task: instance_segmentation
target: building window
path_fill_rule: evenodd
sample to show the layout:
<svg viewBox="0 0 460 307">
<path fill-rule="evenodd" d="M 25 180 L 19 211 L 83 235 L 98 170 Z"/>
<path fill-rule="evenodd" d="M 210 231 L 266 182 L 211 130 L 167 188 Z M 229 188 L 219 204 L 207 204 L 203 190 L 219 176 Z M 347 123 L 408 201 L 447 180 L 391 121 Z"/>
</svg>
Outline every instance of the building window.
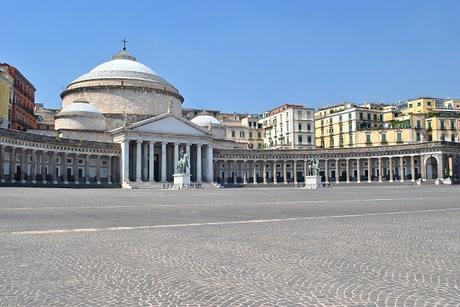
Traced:
<svg viewBox="0 0 460 307">
<path fill-rule="evenodd" d="M 298 116 L 299 118 L 302 117 L 302 111 L 299 110 L 298 112 Z"/>
<path fill-rule="evenodd" d="M 343 121 L 342 120 L 342 115 L 339 115 L 339 122 Z"/>
<path fill-rule="evenodd" d="M 249 138 L 252 138 L 253 136 L 252 132 L 249 132 Z"/>
<path fill-rule="evenodd" d="M 445 129 L 445 125 L 444 120 L 440 120 L 440 129 Z"/>
<path fill-rule="evenodd" d="M 455 134 L 451 134 L 451 142 L 455 142 Z"/>
<path fill-rule="evenodd" d="M 371 115 L 369 112 L 367 115 L 367 120 L 370 121 L 371 119 Z"/>
<path fill-rule="evenodd" d="M 308 144 L 311 144 L 312 142 L 312 137 L 311 136 L 307 136 L 307 140 Z M 322 141 L 324 147 L 324 142 L 322 139 Z"/>
<path fill-rule="evenodd" d="M 420 107 L 421 106 L 421 102 L 418 102 L 417 105 L 417 107 Z"/>
<path fill-rule="evenodd" d="M 452 120 L 451 120 L 450 124 L 451 122 L 450 128 L 451 130 L 455 130 L 455 122 L 456 121 Z"/>
<path fill-rule="evenodd" d="M 376 121 L 377 121 L 377 114 L 373 114 L 373 120 Z"/>
<path fill-rule="evenodd" d="M 430 130 L 432 129 L 432 122 L 430 121 L 427 122 L 428 126 L 427 129 Z"/>
<path fill-rule="evenodd" d="M 419 120 L 417 120 L 417 127 L 416 125 L 417 128 L 421 128 L 421 121 Z"/>
<path fill-rule="evenodd" d="M 349 127 L 348 128 L 350 129 L 348 129 L 350 133 L 352 130 L 352 125 L 353 124 L 349 123 Z"/>
<path fill-rule="evenodd" d="M 303 140 L 302 136 L 300 134 L 298 137 L 298 143 L 301 144 L 302 144 Z"/>
<path fill-rule="evenodd" d="M 366 136 L 366 143 L 369 144 L 371 143 L 371 136 L 372 135 L 368 134 Z"/>
<path fill-rule="evenodd" d="M 412 103 L 409 103 L 408 106 L 408 108 L 412 108 L 413 104 L 412 106 Z"/>
<path fill-rule="evenodd" d="M 398 132 L 397 135 L 397 140 L 398 142 L 402 142 L 402 133 Z"/>
<path fill-rule="evenodd" d="M 348 119 L 351 120 L 352 119 L 352 115 L 350 112 L 348 115 Z"/>
<path fill-rule="evenodd" d="M 416 141 L 421 141 L 421 137 L 420 133 L 416 133 Z"/>
<path fill-rule="evenodd" d="M 383 121 L 383 115 L 381 113 L 380 117 L 380 121 Z"/>
<path fill-rule="evenodd" d="M 302 131 L 302 124 L 299 123 L 298 126 L 298 131 Z"/>
<path fill-rule="evenodd" d="M 428 106 L 431 106 L 432 104 L 431 100 L 430 102 L 429 100 L 427 103 Z"/>
<path fill-rule="evenodd" d="M 259 131 L 258 133 L 258 137 L 260 140 L 261 136 L 261 133 Z"/>
<path fill-rule="evenodd" d="M 383 133 L 381 136 L 381 142 L 383 143 L 387 142 L 386 133 Z"/>
<path fill-rule="evenodd" d="M 234 138 L 235 138 L 236 134 L 234 130 L 232 130 L 231 133 L 231 137 Z"/>
<path fill-rule="evenodd" d="M 440 136 L 441 141 L 445 141 L 445 134 L 441 134 L 441 138 Z"/>
<path fill-rule="evenodd" d="M 240 131 L 240 138 L 244 138 L 245 136 L 245 135 L 244 131 Z"/>
<path fill-rule="evenodd" d="M 307 124 L 307 131 L 309 131 L 310 133 L 311 129 L 311 125 L 309 124 Z"/>
</svg>

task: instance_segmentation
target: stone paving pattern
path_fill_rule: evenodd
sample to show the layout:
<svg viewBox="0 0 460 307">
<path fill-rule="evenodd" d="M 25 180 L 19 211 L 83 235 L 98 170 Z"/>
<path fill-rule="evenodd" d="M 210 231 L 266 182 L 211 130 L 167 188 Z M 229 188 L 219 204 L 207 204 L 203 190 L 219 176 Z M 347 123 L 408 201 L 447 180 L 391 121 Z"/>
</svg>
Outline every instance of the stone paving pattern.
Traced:
<svg viewBox="0 0 460 307">
<path fill-rule="evenodd" d="M 278 188 L 234 189 L 199 191 L 175 191 L 0 188 L 0 306 L 148 306 L 153 305 L 262 306 L 460 306 L 460 188 L 456 186 L 345 187 L 322 191 L 310 191 Z M 159 225 L 163 228 L 140 228 Z M 87 229 L 79 232 L 70 229 Z M 133 227 L 127 229 L 109 227 Z"/>
</svg>

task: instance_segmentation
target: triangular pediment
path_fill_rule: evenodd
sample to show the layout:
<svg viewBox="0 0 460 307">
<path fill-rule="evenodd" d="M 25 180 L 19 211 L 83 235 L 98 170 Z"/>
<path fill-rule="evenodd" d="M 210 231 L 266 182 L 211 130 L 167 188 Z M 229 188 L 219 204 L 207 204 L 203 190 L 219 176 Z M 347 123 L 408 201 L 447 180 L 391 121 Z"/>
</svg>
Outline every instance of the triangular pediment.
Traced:
<svg viewBox="0 0 460 307">
<path fill-rule="evenodd" d="M 180 118 L 173 115 L 169 113 L 154 117 L 138 122 L 132 124 L 124 129 L 131 131 L 152 133 L 167 134 L 183 135 L 198 136 L 209 136 L 209 132 L 205 130 L 184 118 Z"/>
</svg>

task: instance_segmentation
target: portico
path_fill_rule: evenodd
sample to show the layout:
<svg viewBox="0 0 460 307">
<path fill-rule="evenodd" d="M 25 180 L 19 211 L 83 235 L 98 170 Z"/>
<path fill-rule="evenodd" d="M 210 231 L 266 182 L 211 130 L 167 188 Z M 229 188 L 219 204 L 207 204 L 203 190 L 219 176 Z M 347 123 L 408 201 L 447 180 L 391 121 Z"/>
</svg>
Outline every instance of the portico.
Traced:
<svg viewBox="0 0 460 307">
<path fill-rule="evenodd" d="M 112 131 L 115 143 L 120 143 L 122 155 L 121 178 L 122 186 L 129 187 L 144 184 L 164 183 L 173 181 L 173 174 L 177 172 L 177 162 L 179 158 L 179 152 L 186 152 L 190 158 L 190 167 L 186 171 L 191 174 L 191 182 L 212 182 L 213 176 L 213 158 L 212 137 L 209 132 L 186 120 L 169 113 L 121 127 Z"/>
</svg>

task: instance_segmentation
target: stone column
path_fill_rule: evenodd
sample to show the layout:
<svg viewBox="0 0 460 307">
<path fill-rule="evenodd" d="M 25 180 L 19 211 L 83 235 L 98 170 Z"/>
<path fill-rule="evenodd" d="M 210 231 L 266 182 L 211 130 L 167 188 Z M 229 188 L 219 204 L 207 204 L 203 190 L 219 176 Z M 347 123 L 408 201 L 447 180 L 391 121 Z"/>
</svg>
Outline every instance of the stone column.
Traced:
<svg viewBox="0 0 460 307">
<path fill-rule="evenodd" d="M 149 171 L 148 164 L 148 159 L 149 143 L 147 142 L 143 142 L 142 155 L 142 180 L 148 181 L 148 169 Z"/>
<path fill-rule="evenodd" d="M 256 167 L 257 165 L 257 161 L 253 161 L 253 184 L 257 184 L 257 171 Z"/>
<path fill-rule="evenodd" d="M 57 152 L 53 151 L 51 157 L 52 157 L 52 161 L 51 166 L 52 172 L 53 184 L 57 184 L 58 183 L 57 176 L 58 178 L 58 173 L 56 169 L 57 163 Z"/>
<path fill-rule="evenodd" d="M 356 159 L 357 167 L 357 183 L 361 183 L 361 162 L 360 158 L 358 158 Z"/>
<path fill-rule="evenodd" d="M 413 183 L 416 179 L 415 168 L 415 158 L 412 154 L 411 159 L 411 180 Z"/>
<path fill-rule="evenodd" d="M 379 157 L 378 160 L 378 173 L 379 171 L 378 178 L 379 178 L 378 181 L 381 182 L 382 182 L 382 157 Z"/>
<path fill-rule="evenodd" d="M 97 155 L 96 162 L 97 163 L 96 168 L 96 175 L 97 179 L 96 182 L 99 186 L 101 183 L 101 156 L 99 155 Z"/>
<path fill-rule="evenodd" d="M 239 173 L 239 165 L 238 161 L 234 161 L 234 169 L 233 184 L 237 184 L 237 180 Z"/>
<path fill-rule="evenodd" d="M 277 169 L 277 165 L 276 161 L 273 161 L 273 176 L 274 184 L 275 184 L 279 183 L 277 181 L 277 172 L 276 167 Z"/>
<path fill-rule="evenodd" d="M 326 159 L 324 160 L 325 170 L 325 183 L 329 183 L 329 167 L 328 163 L 329 165 L 328 159 Z"/>
<path fill-rule="evenodd" d="M 121 179 L 122 183 L 127 183 L 130 181 L 129 176 L 130 167 L 129 162 L 130 164 L 129 157 L 129 142 L 128 140 L 124 140 L 121 144 Z"/>
<path fill-rule="evenodd" d="M 62 166 L 63 170 L 62 173 L 63 171 L 64 184 L 68 184 L 67 167 L 67 158 L 68 160 L 67 154 L 65 151 L 63 154 L 63 162 Z"/>
<path fill-rule="evenodd" d="M 188 142 L 186 145 L 186 154 L 189 156 L 190 160 L 189 164 L 190 164 L 188 168 L 187 166 L 186 173 L 190 173 L 191 166 L 192 162 L 190 151 L 190 145 Z"/>
<path fill-rule="evenodd" d="M 5 145 L 0 145 L 0 182 L 3 183 L 4 181 L 4 163 L 5 149 Z"/>
<path fill-rule="evenodd" d="M 228 181 L 230 174 L 230 163 L 232 162 L 228 161 L 224 161 L 224 184 L 228 184 L 230 182 Z"/>
<path fill-rule="evenodd" d="M 336 166 L 335 164 L 336 172 L 336 183 L 339 183 L 340 181 L 340 172 L 339 174 L 340 168 L 340 160 L 338 159 L 336 159 Z"/>
<path fill-rule="evenodd" d="M 350 183 L 350 162 L 349 164 L 350 159 L 348 157 L 346 160 L 346 183 Z"/>
<path fill-rule="evenodd" d="M 42 183 L 45 184 L 47 183 L 47 179 L 46 160 L 47 156 L 46 151 L 43 151 L 42 154 Z M 78 161 L 77 162 L 78 164 Z M 77 175 L 78 177 L 78 174 Z"/>
<path fill-rule="evenodd" d="M 244 161 L 242 165 L 243 167 L 242 172 L 243 170 L 243 184 L 246 185 L 247 183 L 247 161 Z"/>
<path fill-rule="evenodd" d="M 26 149 L 21 149 L 21 170 L 20 179 L 21 183 L 25 183 L 26 182 L 27 166 L 27 162 L 26 157 L 27 159 Z"/>
<path fill-rule="evenodd" d="M 177 170 L 179 155 L 179 143 L 174 143 L 174 163 L 173 165 L 174 169 L 174 173 L 176 173 L 179 171 Z"/>
<path fill-rule="evenodd" d="M 152 182 L 154 181 L 154 143 L 155 142 L 151 141 L 149 143 L 149 175 L 148 180 Z M 175 160 L 175 171 L 176 173 L 177 166 L 177 162 Z M 177 160 L 176 158 L 174 159 Z"/>
<path fill-rule="evenodd" d="M 400 160 L 400 182 L 404 182 L 404 159 L 401 155 Z"/>
<path fill-rule="evenodd" d="M 392 157 L 389 157 L 389 182 L 393 182 L 394 178 L 393 172 Z"/>
<path fill-rule="evenodd" d="M 438 163 L 438 179 L 443 179 L 444 177 L 444 165 L 443 154 L 439 154 L 437 157 Z"/>
<path fill-rule="evenodd" d="M 90 184 L 89 167 L 90 160 L 90 156 L 91 155 L 87 154 L 85 156 L 85 182 L 86 184 Z"/>
<path fill-rule="evenodd" d="M 196 182 L 198 182 L 198 183 L 202 182 L 202 161 L 201 144 L 197 144 L 197 158 L 196 171 L 197 175 L 196 178 Z"/>
<path fill-rule="evenodd" d="M 112 156 L 108 156 L 107 168 L 108 180 L 108 184 L 112 184 L 112 167 L 113 165 Z"/>
<path fill-rule="evenodd" d="M 209 182 L 213 182 L 214 180 L 214 175 L 213 177 L 214 171 L 213 173 L 214 168 L 213 163 L 213 148 L 211 144 L 207 145 L 207 181 Z"/>
<path fill-rule="evenodd" d="M 15 183 L 16 162 L 16 149 L 15 147 L 11 147 L 10 156 L 10 181 L 11 183 Z"/>
<path fill-rule="evenodd" d="M 142 180 L 142 142 L 141 140 L 137 140 L 136 143 L 136 182 L 141 182 Z"/>
<path fill-rule="evenodd" d="M 371 183 L 372 181 L 372 162 L 371 158 L 368 158 L 368 183 Z"/>
<path fill-rule="evenodd" d="M 298 183 L 297 176 L 297 160 L 294 160 L 293 169 L 294 183 L 296 184 Z"/>
<path fill-rule="evenodd" d="M 283 162 L 283 170 L 284 184 L 287 184 L 288 183 L 287 174 L 287 162 L 285 159 Z"/>
<path fill-rule="evenodd" d="M 73 170 L 74 174 L 74 182 L 75 184 L 79 184 L 78 167 L 78 155 L 76 152 L 74 155 L 73 168 L 75 169 Z"/>
<path fill-rule="evenodd" d="M 266 163 L 268 162 L 264 161 L 263 162 L 263 183 L 266 184 L 267 184 L 266 168 Z"/>
<path fill-rule="evenodd" d="M 32 150 L 31 154 L 32 156 L 31 173 L 31 181 L 34 185 L 36 182 L 36 172 L 37 156 L 37 152 L 36 150 Z"/>
<path fill-rule="evenodd" d="M 427 179 L 426 168 L 426 157 L 425 157 L 421 155 L 420 156 L 420 166 L 421 176 L 422 180 L 426 180 Z"/>
<path fill-rule="evenodd" d="M 304 183 L 308 182 L 307 181 L 307 175 L 308 177 L 307 170 L 307 160 L 304 160 L 304 172 L 303 170 L 304 176 Z"/>
<path fill-rule="evenodd" d="M 166 151 L 167 142 L 162 142 L 161 153 L 162 157 L 161 158 L 161 180 L 162 182 L 166 182 L 167 180 L 167 155 L 167 149 Z"/>
<path fill-rule="evenodd" d="M 5 145 L 0 145 L 0 182 L 3 183 L 5 182 L 4 177 L 4 165 L 5 149 Z"/>
</svg>

